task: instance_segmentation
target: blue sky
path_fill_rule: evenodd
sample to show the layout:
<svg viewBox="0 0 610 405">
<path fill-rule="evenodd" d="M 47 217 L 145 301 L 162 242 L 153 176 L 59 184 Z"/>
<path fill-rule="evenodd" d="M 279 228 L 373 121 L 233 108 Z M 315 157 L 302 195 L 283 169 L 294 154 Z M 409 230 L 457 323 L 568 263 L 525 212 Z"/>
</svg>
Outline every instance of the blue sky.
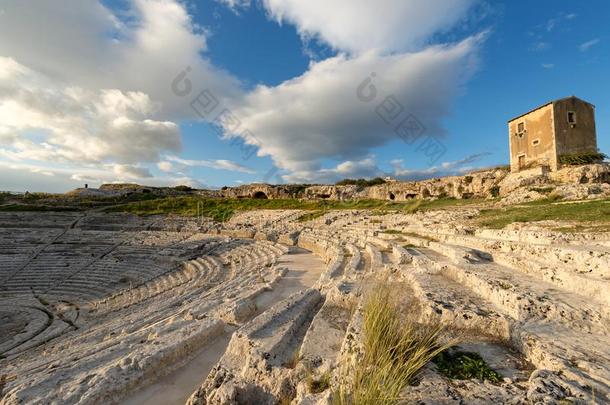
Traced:
<svg viewBox="0 0 610 405">
<path fill-rule="evenodd" d="M 65 11 L 42 7 L 34 13 L 25 11 L 18 1 L 0 5 L 0 20 L 15 20 L 15 25 L 0 29 L 0 58 L 4 57 L 4 70 L 16 76 L 37 100 L 48 100 L 57 111 L 52 114 L 13 89 L 14 99 L 0 95 L 0 117 L 6 116 L 4 129 L 0 122 L 0 189 L 20 190 L 65 191 L 86 182 L 132 181 L 158 185 L 188 183 L 197 186 L 218 186 L 252 182 L 333 182 L 340 178 L 387 174 L 407 179 L 457 173 L 473 168 L 509 163 L 506 120 L 550 100 L 574 94 L 596 105 L 598 143 L 602 152 L 610 152 L 609 32 L 610 3 L 606 1 L 516 1 L 434 0 L 380 1 L 376 8 L 386 7 L 388 11 L 369 9 L 371 3 L 357 1 L 355 12 L 322 1 L 305 4 L 294 0 L 176 2 L 169 0 L 120 0 L 99 2 L 96 7 L 67 2 Z M 376 71 L 375 85 L 382 97 L 392 96 L 425 127 L 422 138 L 408 146 L 375 112 L 379 99 L 367 106 L 350 96 L 369 72 Z M 203 89 L 209 89 L 242 125 L 235 132 L 225 122 L 224 135 L 191 110 L 189 103 Z M 24 37 L 21 28 L 36 25 L 37 18 L 58 22 L 81 15 L 82 25 L 50 33 L 45 56 L 22 50 L 43 34 L 34 28 Z M 168 92 L 174 76 L 189 65 L 193 92 L 182 98 Z M 421 151 L 420 141 L 430 135 L 446 152 L 431 158 Z M 252 132 L 259 154 L 244 158 L 244 128 Z M 90 106 L 75 113 L 71 106 L 75 103 Z M 56 117 L 64 114 L 71 119 L 58 121 Z"/>
</svg>

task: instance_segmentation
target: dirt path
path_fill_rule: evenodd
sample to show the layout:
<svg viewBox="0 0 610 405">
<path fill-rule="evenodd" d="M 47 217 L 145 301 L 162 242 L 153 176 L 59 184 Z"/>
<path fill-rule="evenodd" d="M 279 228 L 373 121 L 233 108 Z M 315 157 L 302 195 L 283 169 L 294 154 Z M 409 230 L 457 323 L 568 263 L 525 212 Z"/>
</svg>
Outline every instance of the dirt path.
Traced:
<svg viewBox="0 0 610 405">
<path fill-rule="evenodd" d="M 151 405 L 161 405 L 184 404 L 188 398 L 200 385 L 203 380 L 224 353 L 235 327 L 228 327 L 222 335 L 215 339 L 213 343 L 205 347 L 195 355 L 195 357 L 183 366 L 149 386 L 122 401 L 121 404 L 130 405 L 146 404 Z M 272 291 L 265 292 L 257 298 L 256 303 L 258 310 L 256 315 L 262 313 L 278 302 L 301 290 L 313 286 L 325 268 L 324 262 L 312 253 L 304 249 L 296 247 L 291 247 L 289 253 L 283 256 L 278 260 L 277 265 L 288 268 L 288 272 L 276 285 Z"/>
</svg>

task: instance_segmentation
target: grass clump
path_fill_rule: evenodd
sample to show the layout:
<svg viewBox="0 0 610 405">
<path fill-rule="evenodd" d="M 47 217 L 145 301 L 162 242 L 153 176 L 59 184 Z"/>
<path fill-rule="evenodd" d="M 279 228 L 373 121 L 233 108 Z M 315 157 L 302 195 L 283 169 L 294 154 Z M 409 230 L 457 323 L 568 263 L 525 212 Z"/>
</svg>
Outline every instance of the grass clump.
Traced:
<svg viewBox="0 0 610 405">
<path fill-rule="evenodd" d="M 560 164 L 567 165 L 581 165 L 597 163 L 602 162 L 609 157 L 603 153 L 597 152 L 583 152 L 585 153 L 565 154 L 559 155 L 558 159 Z"/>
<path fill-rule="evenodd" d="M 0 192 L 0 203 L 3 203 L 11 197 L 11 194 L 7 192 Z"/>
<path fill-rule="evenodd" d="M 496 185 L 495 185 L 491 187 L 489 191 L 490 191 L 490 195 L 494 198 L 498 198 L 500 195 L 500 187 Z"/>
<path fill-rule="evenodd" d="M 402 233 L 403 235 L 415 238 L 423 239 L 428 241 L 431 242 L 436 242 L 440 241 L 436 238 L 429 236 L 420 234 L 415 232 L 403 231 Z"/>
<path fill-rule="evenodd" d="M 496 229 L 500 229 L 514 222 L 529 222 L 549 220 L 578 222 L 599 225 L 610 223 L 610 199 L 601 200 L 565 203 L 556 203 L 558 198 L 549 194 L 549 198 L 524 204 L 524 205 L 505 208 L 481 210 L 477 223 L 482 226 Z"/>
<path fill-rule="evenodd" d="M 351 371 L 346 382 L 339 387 L 333 398 L 335 404 L 346 405 L 375 404 L 388 405 L 401 403 L 401 393 L 405 387 L 414 382 L 416 374 L 430 361 L 453 344 L 441 342 L 442 327 L 438 325 L 421 325 L 403 317 L 402 311 L 395 296 L 386 282 L 374 288 L 366 298 L 363 308 L 363 356 Z"/>
<path fill-rule="evenodd" d="M 299 222 L 305 222 L 316 219 L 324 215 L 326 211 L 318 210 L 320 211 L 315 211 L 306 213 L 300 216 L 297 220 Z"/>
<path fill-rule="evenodd" d="M 440 373 L 452 379 L 458 379 L 462 380 L 469 379 L 477 379 L 483 381 L 489 381 L 493 383 L 500 383 L 503 379 L 501 375 L 489 367 L 489 366 L 478 353 L 455 350 L 447 350 L 438 354 L 433 360 L 437 367 Z"/>
<path fill-rule="evenodd" d="M 315 394 L 321 393 L 330 387 L 331 373 L 327 372 L 316 378 L 311 375 L 308 376 L 306 381 L 308 390 L 310 393 Z"/>
</svg>

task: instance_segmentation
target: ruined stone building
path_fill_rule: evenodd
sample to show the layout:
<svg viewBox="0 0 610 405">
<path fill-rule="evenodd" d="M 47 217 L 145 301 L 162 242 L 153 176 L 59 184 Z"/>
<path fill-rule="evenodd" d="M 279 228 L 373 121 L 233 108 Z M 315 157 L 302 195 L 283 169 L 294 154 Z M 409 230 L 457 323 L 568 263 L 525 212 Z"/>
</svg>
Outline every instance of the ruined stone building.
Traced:
<svg viewBox="0 0 610 405">
<path fill-rule="evenodd" d="M 511 172 L 516 172 L 534 166 L 546 166 L 555 172 L 559 167 L 559 157 L 563 155 L 580 153 L 597 152 L 596 130 L 594 113 L 595 108 L 592 104 L 573 96 L 549 102 L 513 119 L 508 122 L 509 134 Z"/>
</svg>

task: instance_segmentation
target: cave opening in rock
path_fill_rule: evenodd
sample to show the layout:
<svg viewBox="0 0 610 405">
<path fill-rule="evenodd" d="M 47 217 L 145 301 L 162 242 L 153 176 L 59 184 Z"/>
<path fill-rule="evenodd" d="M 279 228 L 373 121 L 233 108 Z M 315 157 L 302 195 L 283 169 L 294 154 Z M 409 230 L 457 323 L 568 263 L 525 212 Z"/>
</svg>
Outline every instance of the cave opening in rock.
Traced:
<svg viewBox="0 0 610 405">
<path fill-rule="evenodd" d="M 252 198 L 257 199 L 268 199 L 268 198 L 265 192 L 261 191 L 258 191 L 253 194 Z"/>
</svg>

